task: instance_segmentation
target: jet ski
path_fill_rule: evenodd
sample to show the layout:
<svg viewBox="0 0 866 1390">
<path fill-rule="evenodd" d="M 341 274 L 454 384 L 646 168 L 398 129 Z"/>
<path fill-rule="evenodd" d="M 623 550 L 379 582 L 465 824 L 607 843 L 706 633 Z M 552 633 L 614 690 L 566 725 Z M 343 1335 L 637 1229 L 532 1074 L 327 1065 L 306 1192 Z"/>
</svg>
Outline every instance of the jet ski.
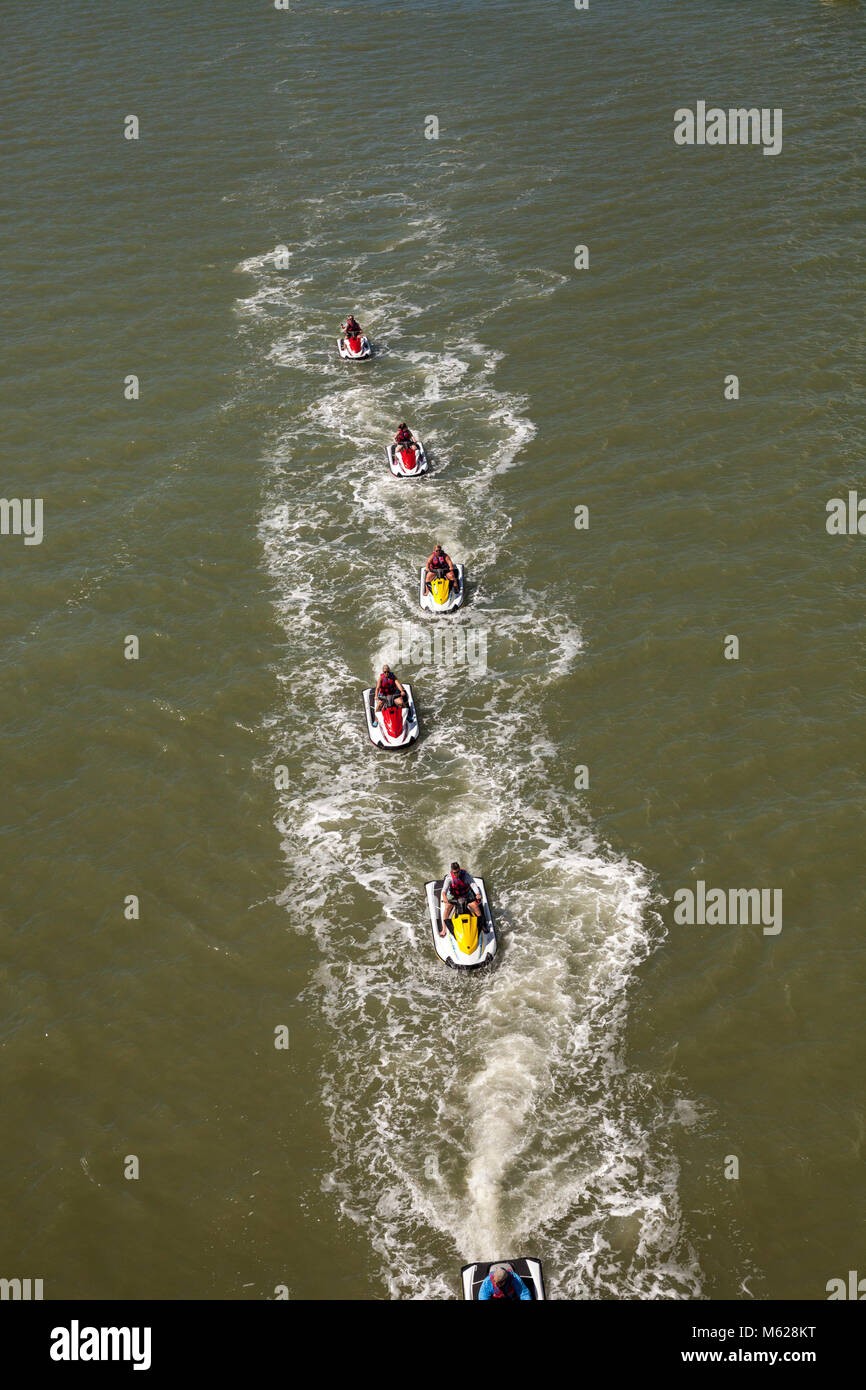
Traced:
<svg viewBox="0 0 866 1390">
<path fill-rule="evenodd" d="M 421 607 L 436 613 L 445 613 L 453 611 L 462 605 L 464 596 L 464 566 L 454 565 L 458 579 L 456 588 L 448 578 L 433 578 L 429 592 L 425 590 L 426 567 L 422 566 L 420 572 L 419 603 Z"/>
<path fill-rule="evenodd" d="M 447 966 L 458 968 L 476 968 L 487 964 L 496 953 L 498 945 L 496 931 L 489 905 L 483 879 L 470 875 L 471 886 L 480 894 L 483 916 L 478 918 L 466 908 L 462 913 L 459 909 L 463 904 L 458 904 L 449 921 L 445 924 L 444 913 L 447 901 L 443 896 L 444 879 L 427 882 L 425 887 L 434 945 L 437 954 Z M 445 936 L 439 935 L 439 925 L 445 926 Z"/>
<path fill-rule="evenodd" d="M 546 1301 L 546 1297 L 541 1262 L 531 1256 L 462 1266 L 461 1274 L 463 1298 L 467 1301 L 478 1301 L 480 1289 L 491 1268 L 497 1264 L 504 1265 L 520 1277 L 529 1290 L 534 1301 Z"/>
<path fill-rule="evenodd" d="M 403 682 L 407 700 L 407 706 L 387 705 L 377 713 L 375 709 L 375 688 L 368 688 L 363 693 L 363 701 L 369 735 L 374 744 L 384 748 L 400 748 L 409 746 L 418 736 L 419 727 L 415 705 L 410 684 Z"/>
<path fill-rule="evenodd" d="M 416 440 L 411 444 L 390 444 L 387 448 L 387 453 L 390 469 L 395 476 L 406 477 L 413 477 L 425 473 L 428 469 L 428 462 L 423 445 L 420 440 Z"/>
<path fill-rule="evenodd" d="M 371 345 L 365 334 L 346 336 L 337 339 L 338 355 L 345 360 L 361 360 L 371 357 L 372 353 Z"/>
</svg>

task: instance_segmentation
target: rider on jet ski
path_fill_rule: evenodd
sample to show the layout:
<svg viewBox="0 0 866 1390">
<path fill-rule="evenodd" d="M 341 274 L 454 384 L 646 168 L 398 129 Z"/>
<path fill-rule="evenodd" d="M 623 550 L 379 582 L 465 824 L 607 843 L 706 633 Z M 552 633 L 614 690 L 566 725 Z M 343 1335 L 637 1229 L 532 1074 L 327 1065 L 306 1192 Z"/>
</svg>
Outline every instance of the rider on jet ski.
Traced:
<svg viewBox="0 0 866 1390">
<path fill-rule="evenodd" d="M 532 1296 L 528 1287 L 516 1272 L 504 1265 L 496 1265 L 491 1267 L 487 1277 L 482 1284 L 478 1296 L 479 1301 L 503 1298 L 510 1301 L 532 1301 Z"/>
<path fill-rule="evenodd" d="M 383 668 L 377 682 L 375 694 L 376 699 L 375 706 L 376 712 L 380 711 L 387 705 L 392 705 L 401 708 L 407 703 L 405 689 L 393 673 L 387 663 Z"/>
<path fill-rule="evenodd" d="M 449 579 L 456 590 L 459 582 L 456 569 L 448 554 L 443 549 L 441 544 L 437 543 L 426 564 L 425 581 L 425 592 L 429 592 L 432 580 L 444 577 Z"/>
<path fill-rule="evenodd" d="M 400 425 L 394 437 L 394 442 L 397 447 L 413 444 L 414 445 L 416 441 L 404 421 Z"/>
<path fill-rule="evenodd" d="M 342 327 L 346 337 L 361 337 L 362 331 L 353 314 L 350 313 Z"/>
<path fill-rule="evenodd" d="M 447 903 L 443 921 L 448 922 L 457 906 L 467 909 L 477 918 L 481 916 L 481 895 L 473 888 L 469 873 L 462 869 L 457 861 L 454 861 L 443 885 L 443 893 Z M 444 925 L 439 928 L 439 936 L 445 936 L 446 930 Z"/>
</svg>

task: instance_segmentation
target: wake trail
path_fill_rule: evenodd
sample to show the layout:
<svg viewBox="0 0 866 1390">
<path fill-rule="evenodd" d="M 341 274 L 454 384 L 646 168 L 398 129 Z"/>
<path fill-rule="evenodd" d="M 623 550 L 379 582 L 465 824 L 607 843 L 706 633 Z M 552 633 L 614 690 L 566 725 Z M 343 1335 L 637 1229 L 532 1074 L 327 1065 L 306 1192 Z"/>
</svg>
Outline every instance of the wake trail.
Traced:
<svg viewBox="0 0 866 1390">
<path fill-rule="evenodd" d="M 276 759 L 293 761 L 292 786 L 279 795 L 289 921 L 314 936 L 321 962 L 308 988 L 334 1038 L 322 1064 L 322 1094 L 335 1150 L 328 1187 L 347 1218 L 363 1226 L 392 1297 L 452 1297 L 456 1262 L 536 1252 L 546 1261 L 553 1290 L 566 1297 L 694 1297 L 701 1278 L 679 1211 L 677 1166 L 669 1137 L 671 1100 L 622 1062 L 623 1034 L 635 972 L 662 937 L 649 876 L 641 866 L 611 852 L 576 817 L 576 796 L 553 791 L 562 754 L 552 733 L 539 734 L 536 706 L 557 700 L 558 684 L 580 658 L 583 636 L 554 588 L 538 588 L 514 536 L 499 484 L 537 432 L 524 399 L 496 388 L 497 357 L 482 342 L 483 315 L 460 314 L 460 327 L 440 353 L 411 341 L 411 324 L 435 306 L 435 283 L 419 305 L 408 283 L 379 289 L 365 326 L 375 344 L 379 322 L 388 352 L 362 369 L 338 363 L 314 267 L 327 248 L 316 219 L 294 249 L 291 274 L 275 274 L 267 253 L 242 263 L 257 287 L 237 307 L 258 371 L 292 377 L 292 408 L 267 445 L 260 537 L 289 651 L 284 703 L 268 726 Z M 417 568 L 435 538 L 465 564 L 475 591 L 455 619 L 487 632 L 487 669 L 453 673 L 419 650 L 419 666 L 404 673 L 422 693 L 425 738 L 403 759 L 375 754 L 366 739 L 358 699 L 403 623 L 425 626 L 417 601 Z M 484 874 L 504 939 L 497 965 L 483 979 L 446 973 L 431 950 L 422 884 L 455 856 Z M 434 462 L 430 480 L 402 486 L 387 471 L 383 448 L 406 397 L 433 418 L 430 430 L 412 419 Z M 303 929 L 290 908 L 301 892 L 308 909 Z M 535 691 L 528 700 L 523 673 L 532 668 Z M 445 235 L 430 224 L 418 236 Z M 526 297 L 550 287 L 529 284 Z"/>
</svg>

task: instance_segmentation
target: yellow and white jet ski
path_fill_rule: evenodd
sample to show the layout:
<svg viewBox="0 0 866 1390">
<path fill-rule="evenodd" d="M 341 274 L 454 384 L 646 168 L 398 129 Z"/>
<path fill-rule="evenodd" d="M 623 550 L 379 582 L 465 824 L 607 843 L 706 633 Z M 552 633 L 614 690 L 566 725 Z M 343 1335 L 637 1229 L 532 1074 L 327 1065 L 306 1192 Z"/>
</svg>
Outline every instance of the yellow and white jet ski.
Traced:
<svg viewBox="0 0 866 1390">
<path fill-rule="evenodd" d="M 546 1301 L 546 1297 L 541 1262 L 537 1259 L 529 1256 L 510 1259 L 479 1263 L 463 1266 L 461 1270 L 462 1291 L 464 1300 L 471 1301 L 479 1301 L 482 1288 L 491 1268 L 497 1264 L 504 1265 L 518 1276 L 529 1291 L 531 1301 Z"/>
<path fill-rule="evenodd" d="M 482 915 L 478 918 L 463 904 L 458 903 L 449 921 L 445 923 L 444 912 L 448 902 L 443 895 L 444 879 L 427 882 L 425 887 L 434 945 L 437 954 L 446 965 L 457 968 L 475 968 L 485 965 L 495 956 L 498 946 L 497 933 L 490 909 L 483 879 L 470 875 L 470 884 L 481 897 Z M 444 936 L 439 933 L 440 925 L 445 928 Z"/>
<path fill-rule="evenodd" d="M 448 613 L 462 606 L 464 595 L 464 566 L 454 565 L 458 580 L 456 587 L 448 578 L 435 578 L 431 581 L 430 590 L 425 589 L 426 566 L 422 566 L 420 572 L 419 602 L 421 607 L 435 613 Z"/>
</svg>

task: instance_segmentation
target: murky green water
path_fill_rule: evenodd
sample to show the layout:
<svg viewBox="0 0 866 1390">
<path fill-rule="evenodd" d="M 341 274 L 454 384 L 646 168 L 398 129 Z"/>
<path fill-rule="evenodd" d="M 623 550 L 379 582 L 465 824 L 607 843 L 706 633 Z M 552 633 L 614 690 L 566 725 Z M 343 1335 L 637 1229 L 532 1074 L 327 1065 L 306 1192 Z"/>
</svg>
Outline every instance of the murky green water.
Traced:
<svg viewBox="0 0 866 1390">
<path fill-rule="evenodd" d="M 861 248 L 863 7 L 793 0 L 748 5 L 603 3 L 328 3 L 105 6 L 80 0 L 7 15 L 3 309 L 9 364 L 2 383 L 3 496 L 44 499 L 43 543 L 2 535 L 4 1020 L 2 1275 L 44 1278 L 46 1297 L 264 1298 L 285 1283 L 295 1298 L 453 1297 L 464 1260 L 539 1254 L 553 1297 L 818 1298 L 862 1258 L 863 1037 L 863 536 L 827 535 L 825 503 L 866 485 L 863 468 Z M 453 978 L 432 955 L 422 885 L 456 855 L 484 876 L 503 935 L 499 966 L 485 979 Z M 417 605 L 417 568 L 437 539 L 466 564 L 470 598 L 453 627 L 474 642 L 475 662 L 439 660 Z M 672 113 L 697 103 L 784 109 L 784 149 L 676 147 Z M 366 739 L 359 693 L 389 653 L 417 691 L 424 734 L 405 758 L 378 754 Z M 783 926 L 677 924 L 672 895 L 697 885 L 782 891 Z M 423 483 L 392 480 L 383 447 L 401 417 L 427 442 L 433 470 Z M 341 364 L 333 339 L 352 308 L 377 347 L 370 364 Z M 140 140 L 122 138 L 126 115 L 139 116 Z"/>
</svg>

